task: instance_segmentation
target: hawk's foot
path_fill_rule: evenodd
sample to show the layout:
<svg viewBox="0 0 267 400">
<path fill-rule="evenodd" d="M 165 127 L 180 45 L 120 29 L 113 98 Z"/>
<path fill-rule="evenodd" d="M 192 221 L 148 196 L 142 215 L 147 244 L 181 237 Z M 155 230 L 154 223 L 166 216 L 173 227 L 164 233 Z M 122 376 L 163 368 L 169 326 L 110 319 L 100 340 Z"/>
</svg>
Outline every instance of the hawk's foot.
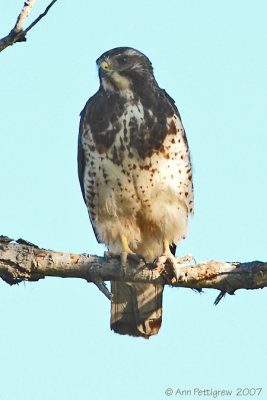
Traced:
<svg viewBox="0 0 267 400">
<path fill-rule="evenodd" d="M 107 261 L 112 258 L 118 257 L 118 255 L 115 255 L 117 254 L 110 252 L 109 250 L 104 252 L 104 257 L 106 261 L 107 259 Z"/>
<path fill-rule="evenodd" d="M 177 282 L 179 277 L 178 276 L 177 264 L 183 264 L 186 262 L 196 261 L 192 255 L 187 255 L 181 258 L 177 258 L 172 254 L 170 250 L 170 246 L 168 240 L 164 239 L 163 242 L 163 254 L 157 258 L 154 262 L 155 267 L 159 270 L 160 274 L 164 277 L 169 284 L 172 284 Z"/>
<path fill-rule="evenodd" d="M 178 281 L 177 267 L 177 263 L 176 259 L 173 255 L 173 254 L 169 252 L 170 253 L 164 253 L 160 256 L 155 259 L 153 265 L 154 263 L 155 268 L 157 268 L 159 272 L 169 284 L 172 284 Z"/>
<path fill-rule="evenodd" d="M 104 253 L 104 257 L 106 261 L 109 261 L 110 259 L 119 258 L 121 262 L 121 266 L 124 268 L 128 266 L 128 261 L 132 261 L 135 264 L 140 265 L 138 264 L 142 264 L 146 265 L 146 261 L 144 257 L 133 252 L 123 252 L 120 254 L 116 254 L 109 251 L 105 251 Z"/>
<path fill-rule="evenodd" d="M 121 235 L 121 243 L 122 247 L 121 260 L 121 264 L 123 268 L 127 267 L 128 265 L 128 260 L 132 261 L 136 264 L 139 264 L 141 260 L 146 264 L 144 257 L 133 252 L 129 247 L 127 239 L 124 235 Z"/>
<path fill-rule="evenodd" d="M 122 252 L 121 255 L 121 265 L 124 269 L 125 268 L 128 266 L 128 261 L 132 261 L 133 263 L 138 265 L 141 263 L 145 265 L 146 265 L 146 261 L 144 257 L 133 252 L 129 253 L 125 252 Z"/>
</svg>

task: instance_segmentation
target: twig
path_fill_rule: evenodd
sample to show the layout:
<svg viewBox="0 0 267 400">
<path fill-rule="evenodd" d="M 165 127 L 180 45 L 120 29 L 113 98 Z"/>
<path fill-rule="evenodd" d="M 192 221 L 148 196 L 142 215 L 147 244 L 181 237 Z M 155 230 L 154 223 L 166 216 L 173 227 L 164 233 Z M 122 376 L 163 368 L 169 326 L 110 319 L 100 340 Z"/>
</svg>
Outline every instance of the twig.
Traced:
<svg viewBox="0 0 267 400">
<path fill-rule="evenodd" d="M 46 8 L 44 12 L 39 15 L 29 26 L 29 27 L 24 30 L 25 35 L 26 35 L 28 31 L 32 29 L 48 12 L 52 6 L 56 3 L 57 0 L 53 0 Z"/>
<path fill-rule="evenodd" d="M 112 299 L 112 294 L 108 289 L 105 283 L 102 279 L 100 280 L 100 279 L 93 282 L 104 295 L 110 300 Z"/>
<path fill-rule="evenodd" d="M 23 29 L 23 24 L 28 15 L 36 0 L 29 0 L 25 2 L 21 12 L 18 17 L 15 25 L 8 35 L 0 39 L 0 52 L 17 42 L 26 41 L 26 36 L 29 31 L 47 14 L 51 7 L 55 4 L 57 0 L 53 0 L 46 8 L 44 12 L 37 17 L 26 29 Z"/>
</svg>

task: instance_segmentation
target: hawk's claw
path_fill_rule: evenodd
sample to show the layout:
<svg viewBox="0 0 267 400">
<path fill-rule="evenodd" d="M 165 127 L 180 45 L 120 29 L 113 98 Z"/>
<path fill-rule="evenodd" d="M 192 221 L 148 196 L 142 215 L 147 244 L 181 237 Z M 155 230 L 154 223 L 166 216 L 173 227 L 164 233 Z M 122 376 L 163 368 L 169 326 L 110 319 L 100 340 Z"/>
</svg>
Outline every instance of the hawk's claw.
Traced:
<svg viewBox="0 0 267 400">
<path fill-rule="evenodd" d="M 107 261 L 112 258 L 118 257 L 119 256 L 109 251 L 105 251 L 104 254 L 105 261 L 106 259 Z"/>
<path fill-rule="evenodd" d="M 120 258 L 122 267 L 127 267 L 128 263 L 128 260 L 132 261 L 133 263 L 138 264 L 142 263 L 145 267 L 147 265 L 146 258 L 141 255 L 132 252 L 130 253 L 126 252 L 122 252 L 120 255 L 116 254 L 113 253 L 109 251 L 105 251 L 104 254 L 104 259 L 108 261 L 113 258 Z"/>
<path fill-rule="evenodd" d="M 169 284 L 172 284 L 178 281 L 177 268 L 176 266 L 177 262 L 175 257 L 170 253 L 165 253 L 155 259 L 154 263 L 153 263 L 155 267 L 159 270 L 159 272 Z"/>
<path fill-rule="evenodd" d="M 131 254 L 128 254 L 128 259 L 133 260 L 134 262 L 138 262 L 142 261 L 146 266 L 146 261 L 144 257 L 141 255 L 133 253 L 129 253 Z"/>
<path fill-rule="evenodd" d="M 123 267 L 127 267 L 128 263 L 128 260 L 133 262 L 136 264 L 140 264 L 141 261 L 146 267 L 146 262 L 145 258 L 141 255 L 139 255 L 135 253 L 124 253 L 124 251 L 121 255 L 121 263 Z"/>
<path fill-rule="evenodd" d="M 194 261 L 196 264 L 195 258 L 191 255 L 187 255 L 183 257 L 179 258 L 175 258 L 171 253 L 163 253 L 162 255 L 156 258 L 153 264 L 159 271 L 159 272 L 169 284 L 173 284 L 177 282 L 178 282 L 179 278 L 178 270 L 177 268 L 177 264 L 185 264 L 183 263 Z"/>
</svg>

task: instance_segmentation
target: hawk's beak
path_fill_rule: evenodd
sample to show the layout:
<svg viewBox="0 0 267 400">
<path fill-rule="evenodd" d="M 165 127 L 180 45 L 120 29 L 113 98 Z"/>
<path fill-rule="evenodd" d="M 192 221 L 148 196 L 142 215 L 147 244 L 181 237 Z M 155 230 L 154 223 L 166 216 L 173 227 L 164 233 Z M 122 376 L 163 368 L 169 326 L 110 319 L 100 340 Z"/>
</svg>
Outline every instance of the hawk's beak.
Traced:
<svg viewBox="0 0 267 400">
<path fill-rule="evenodd" d="M 100 77 L 104 77 L 109 74 L 111 73 L 110 64 L 105 60 L 103 61 L 99 64 L 99 73 Z"/>
</svg>

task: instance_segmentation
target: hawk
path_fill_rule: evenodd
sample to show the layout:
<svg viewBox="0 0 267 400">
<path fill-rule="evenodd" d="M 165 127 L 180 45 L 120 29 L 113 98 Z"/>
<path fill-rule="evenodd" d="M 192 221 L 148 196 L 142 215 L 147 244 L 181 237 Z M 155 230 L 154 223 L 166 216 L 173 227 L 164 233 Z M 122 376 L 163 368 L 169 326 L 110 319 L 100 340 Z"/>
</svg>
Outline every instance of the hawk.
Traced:
<svg viewBox="0 0 267 400">
<path fill-rule="evenodd" d="M 189 214 L 193 212 L 193 191 L 192 176 L 188 143 L 179 112 L 173 99 L 156 82 L 150 60 L 138 50 L 128 47 L 119 47 L 106 52 L 97 59 L 100 83 L 99 90 L 87 102 L 81 114 L 78 149 L 78 171 L 82 193 L 97 240 L 107 246 L 110 253 L 121 256 L 122 269 L 127 265 L 127 260 L 136 255 L 142 255 L 148 263 L 163 254 L 173 262 L 176 245 L 180 240 L 186 237 Z M 155 284 L 111 282 L 112 301 L 111 312 L 111 329 L 118 333 L 147 338 L 158 333 L 162 320 L 162 304 L 163 286 Z"/>
</svg>

